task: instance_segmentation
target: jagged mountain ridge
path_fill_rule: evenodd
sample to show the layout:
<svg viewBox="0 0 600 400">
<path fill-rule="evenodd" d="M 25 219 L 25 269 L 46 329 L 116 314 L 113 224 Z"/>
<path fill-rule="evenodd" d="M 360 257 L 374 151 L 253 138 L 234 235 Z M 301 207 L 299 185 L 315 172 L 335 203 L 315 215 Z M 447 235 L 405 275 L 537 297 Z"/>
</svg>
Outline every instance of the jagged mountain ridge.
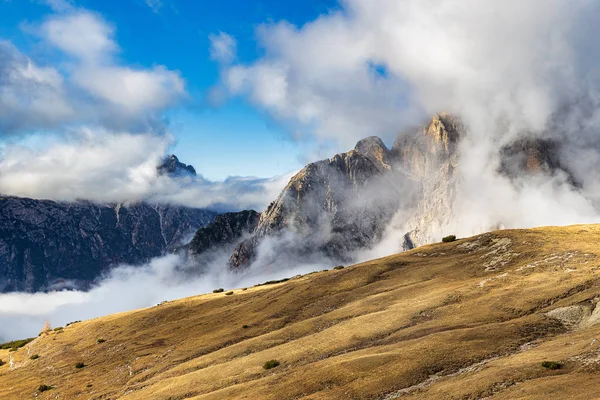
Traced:
<svg viewBox="0 0 600 400">
<path fill-rule="evenodd" d="M 275 251 L 288 257 L 293 254 L 300 258 L 319 253 L 335 261 L 351 261 L 356 252 L 377 244 L 398 210 L 409 210 L 404 220 L 400 221 L 406 232 L 401 247 L 407 249 L 439 239 L 440 232 L 451 222 L 460 178 L 457 173 L 460 157 L 458 150 L 460 138 L 465 134 L 465 128 L 459 118 L 446 113 L 438 113 L 429 122 L 411 132 L 400 134 L 390 150 L 379 137 L 371 137 L 360 140 L 352 151 L 308 165 L 292 178 L 279 196 L 261 215 L 257 226 L 250 236 L 237 245 L 230 259 L 230 267 L 239 268 L 250 264 L 258 258 L 261 244 L 268 243 Z M 558 144 L 548 139 L 525 137 L 501 148 L 499 152 L 502 164 L 499 172 L 511 178 L 524 174 L 553 173 L 559 170 L 571 176 L 561 164 L 558 154 Z M 272 263 L 277 260 L 272 259 L 261 262 Z"/>
<path fill-rule="evenodd" d="M 0 199 L 0 291 L 36 291 L 75 286 L 85 288 L 103 273 L 120 264 L 140 264 L 176 248 L 200 227 L 205 226 L 213 220 L 216 213 L 206 210 L 164 205 L 136 204 L 129 205 L 115 204 L 100 205 L 87 202 L 64 203 L 7 196 Z"/>
<path fill-rule="evenodd" d="M 335 260 L 350 261 L 353 251 L 374 244 L 380 239 L 387 224 L 395 212 L 397 200 L 401 195 L 400 188 L 390 175 L 384 172 L 389 170 L 385 160 L 387 150 L 381 141 L 374 140 L 369 145 L 362 143 L 363 147 L 373 151 L 365 154 L 361 153 L 362 147 L 343 154 L 339 154 L 330 159 L 309 164 L 293 177 L 276 200 L 262 213 L 257 227 L 250 238 L 245 240 L 237 246 L 230 260 L 230 264 L 234 269 L 251 263 L 257 256 L 258 247 L 264 239 L 269 238 L 276 241 L 277 252 L 289 257 L 295 254 L 301 257 L 310 253 L 320 253 Z M 380 197 L 371 196 L 372 192 L 382 192 Z M 294 237 L 282 237 L 287 234 Z"/>
</svg>

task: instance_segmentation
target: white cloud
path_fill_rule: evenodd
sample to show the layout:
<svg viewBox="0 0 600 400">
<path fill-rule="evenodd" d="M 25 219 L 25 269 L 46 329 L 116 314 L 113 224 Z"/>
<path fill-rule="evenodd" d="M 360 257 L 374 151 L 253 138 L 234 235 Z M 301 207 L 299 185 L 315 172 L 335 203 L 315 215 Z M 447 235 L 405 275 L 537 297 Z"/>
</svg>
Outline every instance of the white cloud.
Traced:
<svg viewBox="0 0 600 400">
<path fill-rule="evenodd" d="M 115 114 L 124 113 L 132 116 L 141 115 L 162 110 L 173 104 L 185 94 L 184 82 L 178 72 L 172 71 L 163 66 L 158 66 L 148 69 L 136 69 L 125 66 L 118 65 L 115 56 L 119 48 L 114 39 L 114 28 L 99 16 L 88 11 L 79 9 L 55 15 L 47 19 L 40 29 L 43 38 L 49 43 L 76 59 L 70 67 L 72 83 L 97 99 L 115 107 L 110 111 Z"/>
<path fill-rule="evenodd" d="M 507 227 L 524 227 L 551 223 L 562 224 L 599 220 L 600 188 L 598 184 L 600 161 L 600 114 L 596 111 L 600 102 L 600 54 L 593 38 L 598 34 L 600 3 L 593 1 L 542 0 L 489 2 L 477 0 L 344 0 L 343 9 L 322 16 L 299 27 L 283 22 L 262 25 L 257 32 L 264 55 L 253 61 L 222 66 L 222 83 L 231 95 L 244 96 L 277 119 L 296 124 L 323 141 L 332 140 L 345 150 L 362 137 L 379 134 L 388 143 L 401 132 L 441 110 L 460 115 L 468 130 L 468 139 L 460 144 L 459 185 L 453 225 L 445 228 L 462 235 L 476 233 L 502 224 Z M 573 189 L 561 175 L 514 182 L 498 175 L 499 149 L 517 137 L 531 133 L 558 141 L 561 148 L 560 158 L 583 186 Z"/>
<path fill-rule="evenodd" d="M 46 40 L 58 49 L 87 63 L 106 63 L 119 48 L 112 39 L 114 32 L 114 28 L 101 19 L 99 16 L 87 11 L 77 10 L 75 11 L 69 11 L 65 14 L 57 14 L 47 19 L 42 25 L 40 29 L 41 33 Z"/>
<path fill-rule="evenodd" d="M 159 13 L 164 4 L 163 3 L 161 0 L 145 0 L 147 6 L 151 8 L 154 13 Z"/>
<path fill-rule="evenodd" d="M 237 43 L 233 37 L 223 32 L 219 32 L 219 34 L 209 34 L 210 48 L 210 53 L 211 59 L 215 60 L 221 63 L 228 64 L 234 60 L 236 56 L 236 51 Z"/>
<path fill-rule="evenodd" d="M 148 70 L 137 70 L 121 67 L 90 67 L 86 66 L 75 72 L 73 77 L 78 86 L 86 90 L 97 98 L 104 100 L 126 112 L 134 115 L 140 113 L 157 110 L 161 110 L 172 104 L 185 93 L 184 83 L 179 74 L 168 70 L 163 67 L 158 67 Z"/>
<path fill-rule="evenodd" d="M 33 129 L 46 126 L 55 126 L 66 120 L 74 117 L 75 111 L 67 98 L 67 91 L 62 75 L 54 68 L 37 66 L 34 62 L 22 54 L 11 44 L 5 41 L 0 41 L 0 134 L 23 129 Z"/>
<path fill-rule="evenodd" d="M 143 307 L 153 306 L 161 302 L 204 293 L 210 293 L 213 289 L 221 287 L 229 289 L 247 287 L 274 279 L 280 279 L 331 267 L 331 264 L 306 264 L 274 270 L 270 268 L 254 266 L 242 273 L 229 270 L 226 266 L 226 256 L 224 255 L 209 266 L 200 274 L 188 275 L 184 272 L 189 265 L 176 254 L 153 259 L 148 265 L 135 267 L 123 266 L 115 269 L 88 292 L 72 291 L 64 291 L 45 293 L 20 293 L 0 294 L 0 342 L 37 336 L 47 319 L 54 326 L 62 326 L 71 321 L 82 320 Z M 197 271 L 197 266 L 191 266 L 192 270 Z"/>
<path fill-rule="evenodd" d="M 224 83 L 232 93 L 245 95 L 278 118 L 297 121 L 310 127 L 318 137 L 337 140 L 348 145 L 365 136 L 379 134 L 387 138 L 393 137 L 397 131 L 441 110 L 465 114 L 475 114 L 493 118 L 509 115 L 516 128 L 523 129 L 540 129 L 558 101 L 564 99 L 565 90 L 574 87 L 572 30 L 577 28 L 575 22 L 590 2 L 568 3 L 562 0 L 524 2 L 516 0 L 489 3 L 476 0 L 378 0 L 346 0 L 344 10 L 325 15 L 299 28 L 284 22 L 263 26 L 257 31 L 266 55 L 251 64 L 239 64 L 223 69 Z"/>
<path fill-rule="evenodd" d="M 201 176 L 173 179 L 167 176 L 158 176 L 156 169 L 173 142 L 172 137 L 163 135 L 118 133 L 88 128 L 70 132 L 68 138 L 59 137 L 36 149 L 18 144 L 5 145 L 0 156 L 0 193 L 26 197 L 70 201 L 84 199 L 99 202 L 130 202 L 143 201 L 176 204 L 202 208 L 207 207 L 222 210 L 236 210 L 250 208 L 261 210 L 273 199 L 289 180 L 289 174 L 270 179 L 231 177 L 222 182 L 208 181 Z"/>
</svg>

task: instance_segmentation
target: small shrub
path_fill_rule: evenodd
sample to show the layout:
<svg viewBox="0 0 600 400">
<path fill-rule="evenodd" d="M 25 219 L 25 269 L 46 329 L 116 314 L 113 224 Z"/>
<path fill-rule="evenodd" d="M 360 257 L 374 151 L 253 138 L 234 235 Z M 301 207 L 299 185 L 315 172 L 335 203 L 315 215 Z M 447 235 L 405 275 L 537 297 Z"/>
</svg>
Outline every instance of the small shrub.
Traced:
<svg viewBox="0 0 600 400">
<path fill-rule="evenodd" d="M 78 320 L 76 321 L 70 322 L 66 324 L 66 327 L 70 326 L 74 324 L 82 322 L 80 321 L 82 320 Z"/>
<path fill-rule="evenodd" d="M 43 384 L 45 385 L 41 385 L 38 387 L 38 391 L 40 392 L 43 392 L 53 389 L 53 387 L 48 385 L 47 385 Z"/>
<path fill-rule="evenodd" d="M 37 359 L 41 356 L 37 355 L 39 354 L 35 354 L 31 356 L 30 359 L 33 360 Z"/>
<path fill-rule="evenodd" d="M 0 359 L 0 366 L 6 365 L 5 364 L 5 362 L 4 361 Z"/>
<path fill-rule="evenodd" d="M 58 332 L 63 330 L 65 328 L 61 327 L 57 327 L 53 329 L 55 332 Z"/>
<path fill-rule="evenodd" d="M 442 242 L 446 243 L 456 241 L 456 236 L 454 235 L 450 235 L 443 238 L 442 237 Z"/>
<path fill-rule="evenodd" d="M 333 268 L 335 270 L 340 270 L 344 269 L 344 266 L 343 265 L 339 265 Z"/>
<path fill-rule="evenodd" d="M 87 388 L 91 388 L 93 386 L 91 383 L 89 384 L 86 385 Z"/>
<path fill-rule="evenodd" d="M 552 361 L 545 361 L 540 364 L 543 366 L 543 367 L 551 370 L 555 370 L 560 369 L 562 368 L 562 364 Z"/>
<path fill-rule="evenodd" d="M 225 295 L 232 295 L 235 293 L 232 291 L 228 291 L 230 292 L 225 293 Z"/>
<path fill-rule="evenodd" d="M 83 362 L 79 362 L 75 364 L 75 368 L 80 369 L 85 367 L 85 364 Z"/>
<path fill-rule="evenodd" d="M 241 327 L 244 329 L 250 328 L 249 327 L 249 325 L 246 325 L 246 324 Z"/>
<path fill-rule="evenodd" d="M 263 368 L 267 370 L 270 369 L 274 368 L 280 365 L 280 362 L 276 360 L 272 359 L 274 360 L 270 360 L 264 363 Z"/>
<path fill-rule="evenodd" d="M 244 288 L 241 290 L 245 291 L 249 288 Z"/>
<path fill-rule="evenodd" d="M 97 343 L 100 344 L 106 342 L 106 340 L 102 338 L 101 338 L 97 340 Z"/>
<path fill-rule="evenodd" d="M 14 352 L 18 351 L 18 348 L 12 348 L 8 350 L 10 351 L 8 352 Z"/>
<path fill-rule="evenodd" d="M 223 288 L 219 288 L 214 290 L 213 289 L 213 293 L 220 293 L 224 292 L 224 289 Z"/>
<path fill-rule="evenodd" d="M 266 282 L 262 284 L 256 285 L 257 286 L 265 285 L 269 285 L 281 283 L 288 281 L 289 281 L 290 278 L 283 278 L 285 279 L 275 280 L 271 280 Z"/>
</svg>

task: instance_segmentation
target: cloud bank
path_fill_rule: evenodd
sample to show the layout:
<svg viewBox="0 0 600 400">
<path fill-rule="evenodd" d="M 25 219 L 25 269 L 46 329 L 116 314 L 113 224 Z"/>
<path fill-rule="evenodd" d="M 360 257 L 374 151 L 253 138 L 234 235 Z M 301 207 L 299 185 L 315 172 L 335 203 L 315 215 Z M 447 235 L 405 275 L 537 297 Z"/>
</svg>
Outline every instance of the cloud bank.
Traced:
<svg viewBox="0 0 600 400">
<path fill-rule="evenodd" d="M 220 287 L 228 289 L 247 287 L 273 279 L 280 279 L 310 272 L 316 269 L 320 269 L 322 264 L 306 264 L 284 269 L 278 269 L 253 267 L 241 273 L 232 272 L 225 267 L 225 261 L 221 259 L 215 261 L 200 274 L 196 265 L 191 265 L 183 258 L 176 254 L 154 259 L 146 265 L 133 267 L 125 265 L 114 269 L 93 288 L 86 292 L 68 290 L 46 293 L 20 293 L 0 294 L 0 342 L 35 336 L 40 332 L 46 320 L 50 322 L 53 327 L 62 326 L 72 321 L 88 319 L 110 314 L 140 308 L 154 306 L 161 302 L 209 292 Z M 190 270 L 189 275 L 183 272 L 186 268 Z"/>
<path fill-rule="evenodd" d="M 422 123 L 436 112 L 445 111 L 460 117 L 467 130 L 459 145 L 460 160 L 452 220 L 433 235 L 440 238 L 443 233 L 472 234 L 498 227 L 517 227 L 599 221 L 600 193 L 599 189 L 600 143 L 599 92 L 600 51 L 593 38 L 598 34 L 600 2 L 552 0 L 485 2 L 473 0 L 344 0 L 341 10 L 333 11 L 299 27 L 284 21 L 264 24 L 256 30 L 265 55 L 250 63 L 231 62 L 222 66 L 222 87 L 232 96 L 243 96 L 278 119 L 305 126 L 311 134 L 323 140 L 332 140 L 348 148 L 360 138 L 378 134 L 389 144 L 401 131 L 412 132 L 410 127 Z M 510 179 L 498 173 L 501 148 L 521 137 L 550 139 L 557 142 L 561 161 L 580 185 L 575 187 L 559 174 Z M 385 248 L 387 252 L 398 250 L 397 246 Z"/>
<path fill-rule="evenodd" d="M 40 64 L 29 57 L 8 41 L 0 41 L 0 138 L 5 140 L 0 147 L 0 194 L 68 201 L 84 199 L 99 202 L 132 202 L 143 201 L 167 203 L 229 211 L 244 208 L 262 209 L 285 183 L 280 176 L 269 179 L 232 177 L 222 182 L 209 181 L 201 176 L 176 179 L 157 175 L 156 168 L 176 140 L 169 134 L 164 112 L 186 100 L 185 83 L 179 72 L 160 65 L 145 67 L 123 65 L 119 59 L 120 48 L 115 39 L 116 28 L 100 15 L 64 1 L 49 2 L 54 11 L 40 23 L 26 26 L 26 32 L 39 39 L 38 46 L 61 61 L 54 64 Z M 235 43 L 228 35 L 216 35 L 212 41 L 219 50 L 212 54 L 217 60 L 231 60 Z M 160 2 L 152 1 L 147 4 L 158 10 Z"/>
<path fill-rule="evenodd" d="M 63 135 L 37 149 L 16 144 L 4 146 L 0 153 L 0 193 L 26 197 L 63 201 L 92 200 L 99 202 L 118 202 L 129 203 L 141 201 L 181 205 L 227 211 L 251 208 L 261 210 L 274 198 L 289 179 L 289 175 L 277 176 L 269 179 L 236 177 L 231 177 L 221 182 L 212 181 L 200 176 L 184 176 L 173 178 L 167 175 L 158 175 L 156 169 L 172 144 L 173 138 L 167 135 L 118 133 L 95 129 L 84 128 L 70 132 L 66 141 Z"/>
</svg>

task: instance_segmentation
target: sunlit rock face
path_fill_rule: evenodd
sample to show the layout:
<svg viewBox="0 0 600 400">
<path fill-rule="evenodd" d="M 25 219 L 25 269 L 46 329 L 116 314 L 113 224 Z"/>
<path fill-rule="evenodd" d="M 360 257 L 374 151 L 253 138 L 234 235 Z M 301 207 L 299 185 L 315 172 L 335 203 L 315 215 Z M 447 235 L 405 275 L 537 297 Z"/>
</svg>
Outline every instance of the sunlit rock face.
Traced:
<svg viewBox="0 0 600 400">
<path fill-rule="evenodd" d="M 304 254 L 317 252 L 336 260 L 349 260 L 353 252 L 377 242 L 381 237 L 386 225 L 391 219 L 397 207 L 397 199 L 401 196 L 400 187 L 394 179 L 387 160 L 387 149 L 380 140 L 376 141 L 374 147 L 357 146 L 357 150 L 337 155 L 330 159 L 309 164 L 293 177 L 276 200 L 261 214 L 260 221 L 252 236 L 238 245 L 230 260 L 230 265 L 236 269 L 254 260 L 257 254 L 257 247 L 263 239 L 268 237 L 277 240 L 278 252 L 289 256 L 293 253 L 300 257 Z M 288 237 L 282 238 L 285 233 Z"/>
<path fill-rule="evenodd" d="M 266 253 L 272 253 L 272 258 L 261 263 L 277 264 L 277 254 L 295 255 L 297 259 L 318 253 L 334 260 L 352 261 L 356 253 L 370 248 L 379 242 L 392 221 L 406 232 L 397 249 L 408 249 L 440 239 L 440 235 L 455 221 L 454 211 L 461 182 L 460 169 L 460 141 L 466 134 L 466 128 L 458 117 L 445 113 L 440 113 L 433 116 L 427 123 L 411 132 L 400 134 L 390 150 L 379 137 L 369 137 L 359 141 L 352 151 L 337 155 L 330 159 L 310 164 L 293 177 L 279 196 L 261 215 L 258 225 L 250 236 L 237 245 L 230 259 L 231 268 L 239 268 L 256 261 L 263 245 Z M 550 141 L 523 135 L 518 139 L 498 149 L 499 173 L 509 179 L 538 174 L 568 173 L 559 160 L 557 145 Z"/>
</svg>

